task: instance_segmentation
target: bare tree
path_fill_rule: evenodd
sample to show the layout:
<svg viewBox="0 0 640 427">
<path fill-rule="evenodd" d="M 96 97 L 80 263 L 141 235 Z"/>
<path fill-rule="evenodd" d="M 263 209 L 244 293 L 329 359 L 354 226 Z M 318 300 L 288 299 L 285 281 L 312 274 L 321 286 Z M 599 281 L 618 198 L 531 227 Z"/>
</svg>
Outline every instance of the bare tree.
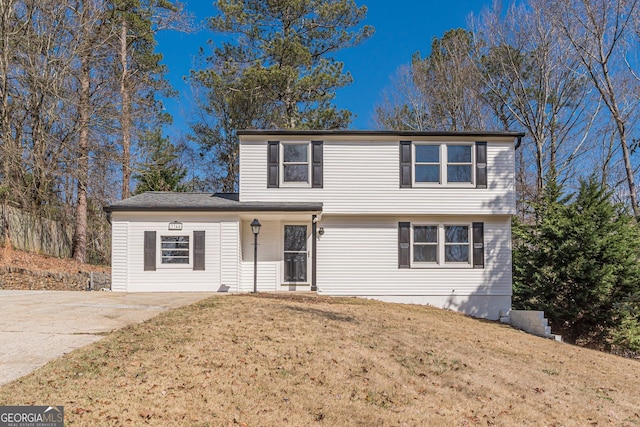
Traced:
<svg viewBox="0 0 640 427">
<path fill-rule="evenodd" d="M 486 87 L 485 98 L 500 120 L 507 123 L 511 121 L 528 134 L 522 148 L 532 153 L 538 192 L 545 186 L 545 181 L 561 179 L 571 176 L 577 157 L 584 153 L 592 123 L 598 112 L 590 98 L 589 88 L 584 77 L 579 71 L 578 60 L 554 26 L 549 14 L 546 0 L 531 0 L 528 5 L 513 5 L 504 13 L 497 7 L 484 12 L 478 19 L 472 20 L 476 42 L 478 61 Z"/>
<path fill-rule="evenodd" d="M 392 83 L 392 87 L 384 93 L 382 103 L 376 107 L 375 120 L 379 127 L 390 129 L 426 130 L 430 129 L 463 130 L 487 129 L 490 114 L 482 97 L 483 92 L 482 81 L 472 55 L 474 51 L 472 34 L 465 29 L 455 29 L 446 32 L 442 38 L 433 38 L 430 54 L 423 59 L 417 51 L 413 56 L 410 66 L 404 66 L 399 69 Z"/>
<path fill-rule="evenodd" d="M 383 129 L 422 131 L 428 130 L 431 127 L 428 121 L 428 113 L 429 107 L 428 102 L 424 94 L 420 91 L 416 82 L 419 76 L 414 76 L 414 70 L 412 66 L 406 64 L 399 67 L 392 79 L 391 86 L 383 91 L 381 103 L 376 106 L 375 111 L 374 120 L 378 128 Z"/>
<path fill-rule="evenodd" d="M 637 119 L 639 84 L 637 73 L 626 59 L 626 54 L 630 51 L 637 49 L 638 19 L 640 0 L 557 0 L 553 9 L 554 25 L 561 29 L 570 46 L 582 65 L 592 85 L 599 93 L 614 123 L 625 171 L 629 198 L 635 217 L 640 218 L 636 187 L 630 149 L 632 125 Z"/>
</svg>

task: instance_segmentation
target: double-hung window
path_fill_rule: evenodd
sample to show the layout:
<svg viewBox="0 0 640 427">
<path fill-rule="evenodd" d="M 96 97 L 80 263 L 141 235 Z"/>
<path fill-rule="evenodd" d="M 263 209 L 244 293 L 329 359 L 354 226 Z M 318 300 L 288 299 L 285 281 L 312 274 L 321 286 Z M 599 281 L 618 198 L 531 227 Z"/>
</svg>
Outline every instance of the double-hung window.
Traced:
<svg viewBox="0 0 640 427">
<path fill-rule="evenodd" d="M 427 263 L 438 264 L 438 225 L 415 225 L 413 228 L 413 263 Z"/>
<path fill-rule="evenodd" d="M 471 266 L 471 233 L 472 227 L 468 224 L 459 224 L 454 225 L 446 224 L 410 224 L 412 230 L 410 250 L 411 252 L 411 266 L 416 267 L 443 266 Z"/>
<path fill-rule="evenodd" d="M 416 183 L 441 183 L 440 145 L 421 145 L 415 145 L 415 174 L 414 174 Z"/>
<path fill-rule="evenodd" d="M 475 184 L 474 168 L 475 160 L 473 143 L 449 143 L 413 142 L 412 166 L 413 186 L 419 187 L 424 186 L 444 185 L 455 186 L 470 186 Z"/>
<path fill-rule="evenodd" d="M 472 184 L 473 182 L 472 172 L 473 168 L 472 149 L 471 145 L 457 145 L 446 144 L 445 146 L 447 154 L 447 163 L 446 174 L 448 183 L 463 183 Z"/>
<path fill-rule="evenodd" d="M 282 185 L 309 185 L 310 181 L 310 155 L 309 151 L 310 143 L 282 143 Z"/>
<path fill-rule="evenodd" d="M 314 188 L 323 188 L 323 141 L 267 141 L 267 188 L 291 187 Z"/>
<path fill-rule="evenodd" d="M 444 232 L 445 237 L 444 246 L 444 259 L 445 263 L 470 263 L 470 250 L 469 225 L 444 225 Z"/>
</svg>

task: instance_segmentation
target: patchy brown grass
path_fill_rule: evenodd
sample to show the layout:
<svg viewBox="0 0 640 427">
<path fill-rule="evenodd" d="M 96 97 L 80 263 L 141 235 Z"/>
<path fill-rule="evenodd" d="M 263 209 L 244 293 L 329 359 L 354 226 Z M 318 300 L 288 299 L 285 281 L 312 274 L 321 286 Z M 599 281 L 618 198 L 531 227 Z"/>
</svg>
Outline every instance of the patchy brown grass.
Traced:
<svg viewBox="0 0 640 427">
<path fill-rule="evenodd" d="M 464 426 L 487 425 L 574 426 L 597 425 L 640 426 L 640 362 L 531 336 L 497 323 L 475 320 L 458 314 L 422 306 L 388 304 L 358 299 L 342 299 L 293 294 L 213 297 L 192 306 L 162 314 L 147 322 L 115 332 L 97 343 L 71 353 L 24 378 L 0 388 L 0 404 L 64 405 L 67 425 L 317 426 Z"/>
</svg>

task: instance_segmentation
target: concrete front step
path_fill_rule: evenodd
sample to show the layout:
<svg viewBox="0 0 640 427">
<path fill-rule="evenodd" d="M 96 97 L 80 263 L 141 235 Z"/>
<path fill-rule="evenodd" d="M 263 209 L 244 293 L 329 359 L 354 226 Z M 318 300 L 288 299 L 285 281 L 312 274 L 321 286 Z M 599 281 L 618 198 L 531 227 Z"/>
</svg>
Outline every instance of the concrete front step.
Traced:
<svg viewBox="0 0 640 427">
<path fill-rule="evenodd" d="M 514 327 L 535 335 L 562 341 L 561 336 L 552 334 L 550 326 L 548 324 L 548 319 L 544 318 L 544 311 L 526 310 L 510 310 L 508 314 L 504 318 L 508 318 L 508 322 L 507 322 L 501 317 L 501 322 L 509 323 Z"/>
</svg>

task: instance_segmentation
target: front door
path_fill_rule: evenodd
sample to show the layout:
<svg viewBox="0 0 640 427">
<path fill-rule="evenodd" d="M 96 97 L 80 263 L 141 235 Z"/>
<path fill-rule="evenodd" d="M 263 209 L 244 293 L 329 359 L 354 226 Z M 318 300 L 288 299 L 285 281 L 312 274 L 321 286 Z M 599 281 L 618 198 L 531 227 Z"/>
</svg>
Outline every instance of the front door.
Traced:
<svg viewBox="0 0 640 427">
<path fill-rule="evenodd" d="M 284 282 L 307 282 L 307 260 L 308 256 L 307 245 L 307 225 L 284 225 Z"/>
</svg>

